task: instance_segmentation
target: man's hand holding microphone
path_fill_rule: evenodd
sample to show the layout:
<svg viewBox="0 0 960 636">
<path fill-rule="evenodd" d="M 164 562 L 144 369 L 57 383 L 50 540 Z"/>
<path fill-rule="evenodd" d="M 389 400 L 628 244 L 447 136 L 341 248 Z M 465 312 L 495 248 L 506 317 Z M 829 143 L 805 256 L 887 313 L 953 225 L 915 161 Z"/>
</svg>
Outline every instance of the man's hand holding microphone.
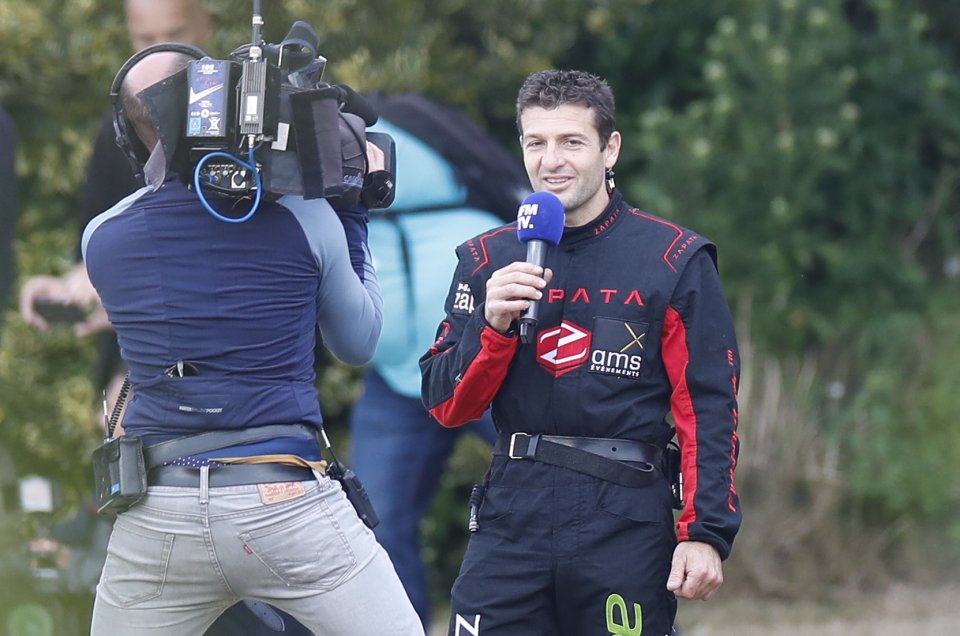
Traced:
<svg viewBox="0 0 960 636">
<path fill-rule="evenodd" d="M 494 272 L 486 284 L 485 318 L 492 327 L 501 333 L 508 332 L 514 320 L 519 320 L 521 341 L 527 343 L 532 341 L 532 332 L 538 321 L 539 301 L 547 284 L 551 281 L 554 272 L 544 267 L 547 245 L 558 245 L 563 232 L 564 220 L 564 207 L 555 195 L 544 192 L 536 192 L 525 198 L 518 210 L 518 239 L 527 245 L 527 261 L 517 261 Z"/>
</svg>

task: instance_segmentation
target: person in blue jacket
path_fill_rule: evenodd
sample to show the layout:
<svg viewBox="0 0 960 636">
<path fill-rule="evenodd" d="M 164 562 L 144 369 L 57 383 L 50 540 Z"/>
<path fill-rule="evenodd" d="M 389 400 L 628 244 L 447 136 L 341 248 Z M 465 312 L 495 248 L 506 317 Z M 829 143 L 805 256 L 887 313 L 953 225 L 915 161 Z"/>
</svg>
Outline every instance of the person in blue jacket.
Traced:
<svg viewBox="0 0 960 636">
<path fill-rule="evenodd" d="M 380 113 L 380 121 L 371 129 L 388 133 L 396 140 L 397 184 L 395 199 L 390 208 L 371 212 L 369 239 L 381 285 L 386 316 L 383 335 L 363 380 L 362 392 L 350 415 L 351 460 L 381 518 L 375 534 L 388 553 L 424 625 L 429 624 L 430 610 L 427 573 L 421 557 L 421 523 L 436 492 L 448 460 L 462 432 L 475 434 L 492 445 L 496 435 L 488 413 L 459 430 L 443 429 L 427 412 L 420 398 L 419 358 L 432 341 L 436 324 L 440 320 L 448 283 L 441 274 L 456 265 L 455 247 L 461 239 L 516 215 L 518 204 L 529 190 L 521 163 L 458 110 L 422 95 L 373 93 L 367 97 Z"/>
</svg>

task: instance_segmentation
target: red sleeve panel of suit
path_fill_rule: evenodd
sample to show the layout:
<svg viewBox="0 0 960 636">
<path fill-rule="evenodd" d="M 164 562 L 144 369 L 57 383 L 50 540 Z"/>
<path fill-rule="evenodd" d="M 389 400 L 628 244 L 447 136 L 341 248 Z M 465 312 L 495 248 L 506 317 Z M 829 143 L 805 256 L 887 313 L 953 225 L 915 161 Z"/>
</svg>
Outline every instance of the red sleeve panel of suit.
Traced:
<svg viewBox="0 0 960 636">
<path fill-rule="evenodd" d="M 723 559 L 727 557 L 741 521 L 741 512 L 733 476 L 739 450 L 737 431 L 737 394 L 740 366 L 732 319 L 713 263 L 705 251 L 701 251 L 686 267 L 679 281 L 665 315 L 662 342 L 663 359 L 672 388 L 671 406 L 681 450 L 685 506 L 677 524 L 678 540 L 700 541 L 713 545 Z"/>
<path fill-rule="evenodd" d="M 456 427 L 480 418 L 499 390 L 508 370 L 509 363 L 517 347 L 517 337 L 501 334 L 489 326 L 482 328 L 480 339 L 481 347 L 477 355 L 468 365 L 465 372 L 458 374 L 459 381 L 455 383 L 451 396 L 429 409 L 430 414 L 445 427 Z"/>
<path fill-rule="evenodd" d="M 420 361 L 423 380 L 421 385 L 423 401 L 429 412 L 445 427 L 456 427 L 479 418 L 488 407 L 502 385 L 518 345 L 517 335 L 504 335 L 489 326 L 484 317 L 485 282 L 476 276 L 478 269 L 470 252 L 472 242 L 458 248 L 460 261 L 445 303 L 446 318 L 440 325 L 435 343 Z M 482 245 L 482 236 L 476 243 Z"/>
</svg>

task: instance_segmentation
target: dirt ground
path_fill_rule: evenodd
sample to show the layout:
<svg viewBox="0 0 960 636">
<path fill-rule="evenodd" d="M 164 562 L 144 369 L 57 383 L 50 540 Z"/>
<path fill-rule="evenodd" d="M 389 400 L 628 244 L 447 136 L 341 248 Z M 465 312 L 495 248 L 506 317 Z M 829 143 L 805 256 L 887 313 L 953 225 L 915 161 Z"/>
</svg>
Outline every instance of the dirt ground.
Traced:
<svg viewBox="0 0 960 636">
<path fill-rule="evenodd" d="M 807 602 L 765 601 L 737 597 L 723 590 L 708 603 L 681 601 L 678 616 L 682 636 L 960 636 L 960 584 L 929 589 L 913 587 L 894 587 L 881 594 L 860 596 L 827 604 Z M 447 632 L 442 617 L 431 626 L 428 636 L 444 636 Z"/>
<path fill-rule="evenodd" d="M 708 603 L 681 602 L 677 623 L 682 627 L 682 636 L 960 636 L 960 585 L 928 589 L 913 587 L 894 587 L 881 594 L 838 600 L 828 605 L 809 602 L 759 601 L 725 596 L 722 591 Z"/>
</svg>

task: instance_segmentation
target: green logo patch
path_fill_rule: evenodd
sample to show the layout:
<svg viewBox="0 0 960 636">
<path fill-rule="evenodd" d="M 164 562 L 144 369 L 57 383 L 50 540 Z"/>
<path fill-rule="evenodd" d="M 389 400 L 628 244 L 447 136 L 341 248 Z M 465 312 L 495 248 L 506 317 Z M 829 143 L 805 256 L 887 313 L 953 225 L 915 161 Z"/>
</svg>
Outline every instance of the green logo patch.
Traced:
<svg viewBox="0 0 960 636">
<path fill-rule="evenodd" d="M 607 598 L 606 605 L 606 627 L 612 636 L 640 636 L 642 632 L 642 609 L 640 605 L 636 603 L 633 604 L 633 623 L 631 624 L 627 605 L 623 597 L 618 594 L 612 594 Z M 618 613 L 614 610 L 619 610 L 619 623 L 614 615 Z"/>
</svg>

